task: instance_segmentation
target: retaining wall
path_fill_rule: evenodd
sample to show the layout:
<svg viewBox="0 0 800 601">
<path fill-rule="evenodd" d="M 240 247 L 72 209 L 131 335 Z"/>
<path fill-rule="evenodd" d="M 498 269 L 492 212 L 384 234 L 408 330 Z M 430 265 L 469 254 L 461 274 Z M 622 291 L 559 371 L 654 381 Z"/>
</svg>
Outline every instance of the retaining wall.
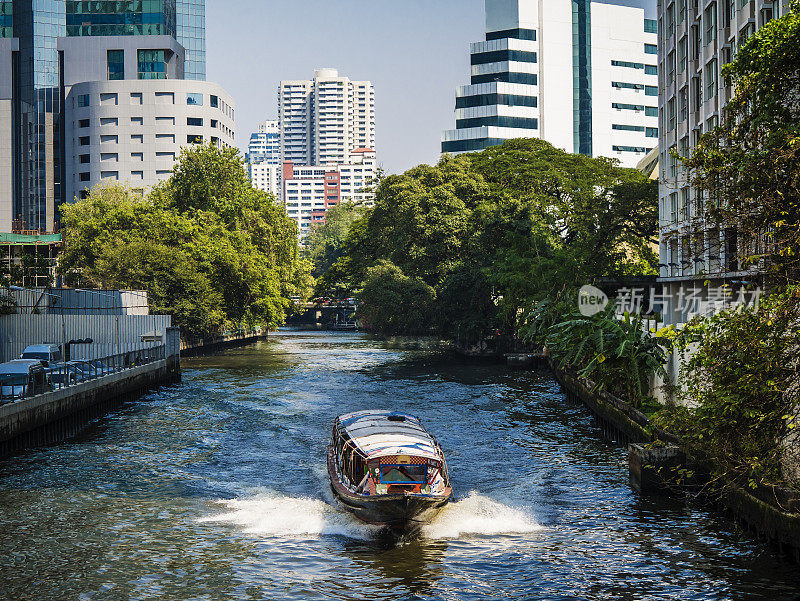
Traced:
<svg viewBox="0 0 800 601">
<path fill-rule="evenodd" d="M 54 391 L 6 404 L 0 406 L 0 457 L 12 454 L 23 449 L 59 442 L 75 435 L 93 419 L 101 416 L 148 389 L 180 380 L 179 328 L 169 328 L 166 333 L 166 358 Z"/>
<path fill-rule="evenodd" d="M 181 354 L 184 356 L 195 356 L 233 346 L 241 346 L 253 343 L 268 337 L 268 331 L 259 329 L 253 330 L 241 331 L 227 334 L 217 337 L 201 339 L 189 339 L 181 341 Z"/>
<path fill-rule="evenodd" d="M 596 392 L 592 383 L 558 367 L 548 358 L 539 361 L 547 365 L 561 385 L 569 399 L 581 402 L 590 409 L 598 422 L 605 437 L 612 441 L 629 446 L 629 475 L 632 487 L 642 493 L 672 493 L 682 490 L 698 490 L 708 479 L 708 466 L 695 465 L 684 452 L 681 439 L 670 433 L 654 427 L 646 416 L 614 396 L 604 392 Z M 786 491 L 759 490 L 754 493 L 734 488 L 726 492 L 720 502 L 732 515 L 734 519 L 756 535 L 769 541 L 782 553 L 800 562 L 800 495 Z M 695 475 L 688 479 L 680 475 L 682 468 L 689 468 Z"/>
</svg>

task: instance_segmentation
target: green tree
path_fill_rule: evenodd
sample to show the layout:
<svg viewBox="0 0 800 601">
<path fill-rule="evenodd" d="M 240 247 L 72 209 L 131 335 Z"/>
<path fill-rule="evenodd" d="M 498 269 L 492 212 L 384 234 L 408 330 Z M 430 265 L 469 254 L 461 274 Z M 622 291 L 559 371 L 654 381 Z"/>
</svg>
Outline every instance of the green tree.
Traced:
<svg viewBox="0 0 800 601">
<path fill-rule="evenodd" d="M 91 286 L 132 287 L 147 289 L 157 309 L 171 314 L 188 335 L 214 334 L 225 328 L 259 324 L 272 328 L 283 322 L 291 297 L 308 289 L 308 264 L 298 257 L 296 226 L 269 194 L 253 189 L 247 180 L 238 152 L 209 145 L 183 149 L 173 176 L 144 199 L 123 186 L 97 187 L 86 200 L 64 207 L 64 253 L 61 267 L 69 282 Z"/>
<path fill-rule="evenodd" d="M 369 210 L 361 203 L 343 202 L 329 209 L 326 213 L 324 223 L 314 225 L 305 236 L 302 243 L 301 253 L 313 266 L 311 273 L 312 277 L 319 277 L 326 273 L 338 259 L 344 256 L 346 239 L 354 222 L 365 215 Z"/>
<path fill-rule="evenodd" d="M 432 320 L 433 305 L 436 295 L 434 289 L 418 277 L 407 277 L 399 267 L 388 262 L 381 262 L 368 270 L 365 282 L 359 297 L 363 302 L 358 312 L 359 319 L 374 331 L 380 334 L 423 334 L 430 333 Z M 401 312 L 396 309 L 402 307 Z"/>
<path fill-rule="evenodd" d="M 384 178 L 377 188 L 374 208 L 353 222 L 341 248 L 343 253 L 319 279 L 317 290 L 356 291 L 364 285 L 368 270 L 383 260 L 397 266 L 406 277 L 419 278 L 436 291 L 435 311 L 431 312 L 432 326 L 445 335 L 471 341 L 497 329 L 516 335 L 524 308 L 554 291 L 589 282 L 598 277 L 627 274 L 637 269 L 654 274 L 656 258 L 653 251 L 657 222 L 657 186 L 636 170 L 620 168 L 614 159 L 596 159 L 568 154 L 541 140 L 513 140 L 480 153 L 443 158 L 436 166 L 419 166 L 403 174 Z"/>
</svg>

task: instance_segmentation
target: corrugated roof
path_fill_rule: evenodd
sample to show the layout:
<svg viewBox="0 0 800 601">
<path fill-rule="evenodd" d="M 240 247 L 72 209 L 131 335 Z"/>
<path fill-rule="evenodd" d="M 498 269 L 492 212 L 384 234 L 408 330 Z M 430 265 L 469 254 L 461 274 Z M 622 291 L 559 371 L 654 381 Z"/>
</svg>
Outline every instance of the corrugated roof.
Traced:
<svg viewBox="0 0 800 601">
<path fill-rule="evenodd" d="M 440 460 L 433 437 L 424 428 L 417 417 L 405 414 L 387 411 L 361 411 L 339 416 L 339 422 L 353 441 L 356 447 L 369 459 L 390 455 L 405 455 Z"/>
</svg>

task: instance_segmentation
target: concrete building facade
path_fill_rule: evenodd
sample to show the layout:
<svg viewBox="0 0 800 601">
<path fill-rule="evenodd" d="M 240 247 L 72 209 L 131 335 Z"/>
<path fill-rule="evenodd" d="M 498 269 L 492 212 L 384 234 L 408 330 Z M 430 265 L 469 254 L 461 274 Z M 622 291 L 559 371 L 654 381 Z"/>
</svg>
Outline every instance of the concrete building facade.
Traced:
<svg viewBox="0 0 800 601">
<path fill-rule="evenodd" d="M 258 131 L 251 134 L 246 157 L 250 179 L 254 187 L 273 194 L 277 199 L 281 199 L 281 176 L 282 172 L 281 165 L 280 132 L 278 120 L 260 122 Z"/>
<path fill-rule="evenodd" d="M 722 117 L 722 110 L 734 93 L 721 76 L 721 68 L 734 58 L 737 48 L 760 27 L 772 19 L 786 14 L 788 7 L 786 0 L 660 0 L 658 13 L 660 82 L 659 111 L 660 115 L 660 179 L 659 202 L 660 279 L 671 298 L 680 298 L 689 288 L 701 290 L 702 300 L 708 300 L 709 289 L 728 283 L 757 284 L 759 265 L 743 268 L 740 261 L 742 254 L 755 254 L 757 248 L 744 248 L 744 237 L 734 229 L 722 229 L 704 220 L 702 208 L 707 199 L 690 185 L 688 174 L 673 154 L 674 149 L 680 156 L 688 156 L 703 134 L 714 129 Z M 667 323 L 681 323 L 690 319 L 694 306 L 673 304 L 663 311 Z M 761 243 L 748 235 L 748 244 L 757 246 Z"/>
<path fill-rule="evenodd" d="M 249 174 L 252 185 L 257 189 L 273 194 L 277 200 L 281 200 L 282 194 L 281 181 L 282 169 L 280 165 L 272 164 L 266 161 L 263 161 L 249 164 Z"/>
<path fill-rule="evenodd" d="M 289 161 L 283 163 L 282 172 L 282 194 L 288 216 L 298 223 L 301 237 L 305 235 L 314 223 L 324 223 L 326 210 L 342 202 L 360 202 L 370 207 L 374 202 L 374 193 L 365 190 L 372 182 L 377 170 L 377 161 L 375 152 L 370 149 L 356 149 L 350 154 L 353 158 L 349 163 L 337 165 L 315 166 L 296 165 Z"/>
<path fill-rule="evenodd" d="M 280 133 L 279 125 L 277 120 L 270 121 L 265 121 L 259 124 L 258 131 L 251 134 L 248 146 L 247 158 L 248 162 L 255 163 L 265 162 L 274 165 L 281 165 L 280 144 Z"/>
<path fill-rule="evenodd" d="M 278 93 L 278 115 L 282 160 L 305 165 L 341 164 L 349 161 L 354 150 L 360 148 L 375 149 L 374 89 L 370 81 L 354 81 L 342 76 L 334 69 L 315 70 L 313 80 L 280 81 Z"/>
<path fill-rule="evenodd" d="M 11 206 L 11 214 L 0 217 L 0 223 L 12 221 L 12 230 L 53 231 L 58 221 L 58 206 L 68 200 L 65 148 L 64 97 L 59 38 L 82 38 L 94 40 L 105 37 L 120 39 L 131 36 L 166 36 L 186 44 L 191 50 L 183 77 L 203 78 L 205 57 L 204 0 L 151 0 L 136 2 L 89 2 L 81 0 L 0 0 L 0 38 L 15 38 L 17 46 L 12 51 L 12 104 L 16 122 L 13 132 L 13 189 L 11 199 L 0 184 L 0 207 Z M 113 54 L 103 64 L 110 68 L 102 79 L 118 80 L 123 78 Z M 147 73 L 143 78 L 167 77 L 165 73 Z M 5 61 L 4 51 L 0 48 L 0 62 Z M 187 17 L 179 21 L 178 14 Z M 145 63 L 158 63 L 148 59 Z"/>
<path fill-rule="evenodd" d="M 133 80 L 118 81 L 93 81 L 72 85 L 65 101 L 65 134 L 67 170 L 67 192 L 70 199 L 86 197 L 92 188 L 101 183 L 121 182 L 143 192 L 169 177 L 182 148 L 192 144 L 210 142 L 218 146 L 233 147 L 235 143 L 235 111 L 232 97 L 216 83 L 192 80 Z"/>
<path fill-rule="evenodd" d="M 443 133 L 442 151 L 452 153 L 482 150 L 512 138 L 527 137 L 541 138 L 564 150 L 591 156 L 606 156 L 619 159 L 624 166 L 634 167 L 658 142 L 658 91 L 656 22 L 645 19 L 644 9 L 606 4 L 598 0 L 486 0 L 486 40 L 471 45 L 471 84 L 456 89 L 456 128 Z"/>
</svg>

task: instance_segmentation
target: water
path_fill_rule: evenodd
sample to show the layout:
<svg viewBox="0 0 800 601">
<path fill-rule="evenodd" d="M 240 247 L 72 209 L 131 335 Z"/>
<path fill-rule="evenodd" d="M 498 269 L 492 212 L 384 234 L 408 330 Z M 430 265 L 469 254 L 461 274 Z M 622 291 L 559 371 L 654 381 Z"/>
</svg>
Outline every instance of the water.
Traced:
<svg viewBox="0 0 800 601">
<path fill-rule="evenodd" d="M 101 421 L 76 440 L 0 462 L 0 599 L 193 600 L 383 599 L 390 600 L 583 599 L 731 599 L 789 600 L 800 597 L 800 568 L 777 557 L 768 546 L 744 535 L 718 514 L 677 502 L 638 497 L 627 485 L 626 451 L 604 442 L 583 407 L 568 403 L 548 373 L 510 372 L 500 366 L 460 365 L 431 353 L 390 350 L 359 335 L 284 332 L 264 343 L 186 362 L 183 383 L 146 396 Z M 362 408 L 400 409 L 419 415 L 444 446 L 458 499 L 415 539 L 395 541 L 336 508 L 328 488 L 323 455 L 334 415 Z"/>
</svg>

